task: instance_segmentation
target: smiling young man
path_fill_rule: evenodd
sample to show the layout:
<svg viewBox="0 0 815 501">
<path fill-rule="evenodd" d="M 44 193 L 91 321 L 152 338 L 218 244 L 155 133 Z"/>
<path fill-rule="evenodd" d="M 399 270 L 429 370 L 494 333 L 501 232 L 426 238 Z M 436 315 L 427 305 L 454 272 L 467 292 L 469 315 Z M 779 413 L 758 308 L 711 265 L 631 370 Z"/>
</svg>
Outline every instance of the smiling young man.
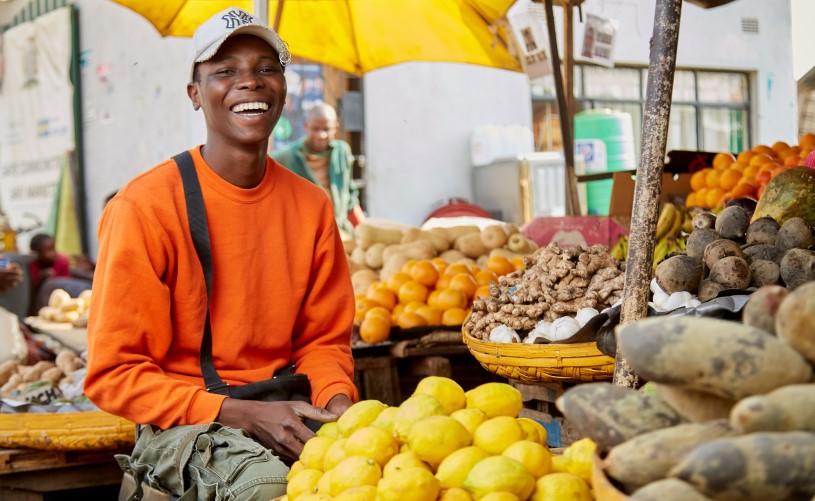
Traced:
<svg viewBox="0 0 815 501">
<path fill-rule="evenodd" d="M 286 93 L 284 73 L 290 54 L 277 34 L 240 9 L 232 8 L 215 15 L 199 27 L 193 39 L 195 51 L 187 91 L 194 108 L 203 111 L 207 128 L 206 144 L 189 150 L 201 187 L 210 239 L 213 269 L 210 309 L 213 364 L 220 378 L 233 387 L 268 379 L 290 364 L 309 378 L 312 404 L 288 401 L 268 402 L 230 398 L 205 390 L 199 357 L 207 310 L 207 294 L 203 271 L 190 234 L 181 176 L 175 161 L 165 162 L 135 178 L 107 204 L 99 225 L 100 246 L 89 326 L 89 361 L 84 391 L 99 408 L 144 425 L 132 455 L 117 458 L 138 486 L 131 496 L 142 496 L 140 483 L 188 499 L 271 499 L 285 493 L 286 460 L 294 460 L 313 433 L 302 421 L 307 418 L 323 422 L 335 420 L 357 399 L 349 339 L 355 304 L 348 270 L 331 203 L 321 189 L 266 156 L 268 140 L 282 110 Z"/>
</svg>

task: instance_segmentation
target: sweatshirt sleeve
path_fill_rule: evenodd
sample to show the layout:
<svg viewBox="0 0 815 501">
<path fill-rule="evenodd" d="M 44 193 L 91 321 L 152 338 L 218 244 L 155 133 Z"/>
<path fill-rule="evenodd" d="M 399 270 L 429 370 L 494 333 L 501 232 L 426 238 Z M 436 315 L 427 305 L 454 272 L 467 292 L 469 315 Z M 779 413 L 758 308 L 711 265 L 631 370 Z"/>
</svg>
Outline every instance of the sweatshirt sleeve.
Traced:
<svg viewBox="0 0 815 501">
<path fill-rule="evenodd" d="M 299 312 L 295 328 L 292 357 L 296 364 L 298 373 L 308 374 L 311 384 L 313 405 L 324 408 L 331 398 L 338 394 L 346 394 L 353 402 L 358 400 L 357 390 L 353 383 L 353 373 L 354 367 L 350 344 L 352 324 L 354 313 L 354 299 L 349 270 L 341 240 L 331 215 L 325 225 L 325 230 L 315 250 L 309 287 Z"/>
<path fill-rule="evenodd" d="M 124 195 L 109 202 L 99 224 L 99 256 L 93 284 L 93 299 L 90 312 L 88 335 L 89 357 L 84 390 L 89 399 L 102 409 L 141 424 L 153 424 L 165 429 L 173 425 L 196 424 L 215 421 L 224 397 L 208 393 L 199 385 L 168 376 L 157 363 L 166 356 L 173 341 L 170 289 L 164 281 L 172 257 L 169 239 L 157 222 L 146 215 Z"/>
</svg>

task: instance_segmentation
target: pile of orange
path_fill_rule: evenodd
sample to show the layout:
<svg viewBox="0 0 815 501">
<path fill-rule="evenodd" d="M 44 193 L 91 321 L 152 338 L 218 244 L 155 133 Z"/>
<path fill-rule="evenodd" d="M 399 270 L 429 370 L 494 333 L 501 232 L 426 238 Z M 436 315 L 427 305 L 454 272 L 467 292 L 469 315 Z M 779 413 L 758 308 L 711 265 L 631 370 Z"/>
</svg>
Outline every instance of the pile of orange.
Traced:
<svg viewBox="0 0 815 501">
<path fill-rule="evenodd" d="M 510 260 L 499 255 L 493 255 L 486 262 L 484 268 L 472 264 L 458 263 L 449 264 L 440 258 L 429 260 L 409 260 L 401 269 L 385 281 L 373 282 L 365 294 L 356 295 L 355 323 L 359 325 L 359 333 L 362 341 L 370 343 L 380 342 L 388 339 L 391 327 L 396 326 L 404 329 L 432 325 L 458 326 L 463 323 L 474 298 L 489 296 L 489 283 L 498 281 L 498 277 L 524 268 L 523 260 L 517 259 Z"/>
<path fill-rule="evenodd" d="M 686 206 L 713 209 L 723 206 L 727 200 L 742 197 L 760 198 L 766 186 L 774 176 L 791 168 L 802 164 L 804 159 L 815 149 L 815 134 L 808 133 L 801 136 L 798 145 L 792 146 L 782 141 L 778 141 L 771 146 L 759 145 L 735 155 L 725 152 L 716 154 L 711 166 L 694 173 L 690 180 L 692 191 L 686 198 Z"/>
</svg>

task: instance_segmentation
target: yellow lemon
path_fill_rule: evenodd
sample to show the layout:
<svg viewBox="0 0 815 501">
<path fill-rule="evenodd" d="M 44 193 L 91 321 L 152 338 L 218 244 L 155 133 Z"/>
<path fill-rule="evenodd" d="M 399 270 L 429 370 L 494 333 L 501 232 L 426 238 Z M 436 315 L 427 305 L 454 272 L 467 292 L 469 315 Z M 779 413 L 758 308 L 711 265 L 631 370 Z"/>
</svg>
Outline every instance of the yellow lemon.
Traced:
<svg viewBox="0 0 815 501">
<path fill-rule="evenodd" d="M 438 501 L 471 501 L 474 499 L 470 495 L 465 489 L 457 487 L 447 489 L 443 489 L 439 496 Z"/>
<path fill-rule="evenodd" d="M 464 408 L 466 403 L 465 392 L 459 384 L 450 378 L 435 376 L 430 376 L 422 379 L 417 386 L 414 394 L 424 394 L 429 395 L 437 399 L 442 405 L 448 415 L 460 409 Z"/>
<path fill-rule="evenodd" d="M 383 468 L 383 477 L 398 473 L 407 468 L 420 467 L 431 471 L 430 467 L 411 451 L 400 453 L 391 458 Z"/>
<path fill-rule="evenodd" d="M 596 444 L 590 438 L 584 438 L 573 443 L 564 450 L 564 455 L 568 460 L 566 467 L 567 472 L 574 474 L 587 482 L 591 484 L 591 473 L 592 463 L 596 448 Z"/>
<path fill-rule="evenodd" d="M 322 477 L 319 480 L 317 484 L 317 493 L 326 496 L 330 496 L 330 485 L 331 471 L 329 471 L 324 473 Z"/>
<path fill-rule="evenodd" d="M 488 494 L 481 498 L 481 501 L 520 501 L 516 495 L 509 492 L 493 492 Z"/>
<path fill-rule="evenodd" d="M 397 411 L 398 411 L 398 407 L 388 407 L 381 412 L 378 417 L 369 425 L 373 427 L 382 429 L 391 434 L 393 433 L 393 421 Z"/>
<path fill-rule="evenodd" d="M 295 475 L 294 475 L 287 485 L 286 494 L 293 501 L 304 494 L 317 492 L 317 485 L 319 480 L 323 474 L 321 471 L 312 469 L 304 469 Z"/>
<path fill-rule="evenodd" d="M 332 469 L 344 459 L 348 456 L 345 451 L 345 442 L 348 440 L 344 438 L 339 438 L 331 445 L 330 445 L 325 454 L 323 462 L 323 471 L 327 472 Z"/>
<path fill-rule="evenodd" d="M 345 459 L 336 466 L 331 472 L 329 486 L 329 494 L 334 496 L 350 488 L 367 485 L 376 486 L 381 477 L 381 469 L 375 461 L 369 458 L 361 456 L 352 456 Z"/>
<path fill-rule="evenodd" d="M 489 418 L 500 416 L 509 416 L 515 418 L 522 408 L 523 404 L 522 396 L 519 390 L 506 383 L 490 382 L 481 385 L 465 393 L 467 408 L 478 408 L 485 412 Z"/>
<path fill-rule="evenodd" d="M 431 416 L 415 423 L 408 434 L 408 443 L 411 449 L 420 459 L 433 465 L 437 465 L 452 452 L 469 445 L 472 441 L 472 436 L 460 422 L 448 416 Z"/>
<path fill-rule="evenodd" d="M 317 436 L 327 436 L 333 438 L 340 438 L 341 435 L 338 428 L 337 422 L 330 422 L 322 425 L 316 433 Z"/>
<path fill-rule="evenodd" d="M 293 478 L 294 475 L 306 468 L 302 464 L 299 460 L 293 463 L 288 474 L 287 475 L 286 480 L 289 481 Z"/>
<path fill-rule="evenodd" d="M 336 440 L 330 437 L 321 437 L 317 436 L 310 439 L 304 444 L 303 450 L 299 459 L 305 468 L 310 469 L 323 470 L 323 460 L 328 449 Z"/>
<path fill-rule="evenodd" d="M 438 400 L 428 395 L 418 394 L 410 397 L 401 404 L 394 418 L 393 432 L 397 439 L 402 442 L 407 442 L 408 435 L 412 426 L 417 422 L 427 417 L 441 415 L 445 414 L 444 408 Z"/>
<path fill-rule="evenodd" d="M 524 500 L 531 495 L 535 487 L 535 480 L 522 464 L 510 458 L 503 456 L 491 456 L 481 461 L 472 468 L 462 486 L 467 490 L 478 500 L 492 492 L 509 492 Z"/>
<path fill-rule="evenodd" d="M 393 437 L 385 431 L 381 429 L 368 426 L 359 429 L 354 432 L 347 438 L 344 448 L 346 456 L 364 456 L 373 459 L 382 467 L 398 452 L 398 445 Z"/>
<path fill-rule="evenodd" d="M 334 501 L 375 501 L 377 490 L 375 486 L 369 486 L 359 486 L 344 491 L 333 498 Z"/>
<path fill-rule="evenodd" d="M 411 452 L 409 445 L 410 444 L 405 443 L 401 445 L 399 452 L 402 453 Z"/>
<path fill-rule="evenodd" d="M 341 435 L 347 437 L 357 429 L 367 426 L 375 420 L 378 416 L 388 405 L 376 400 L 364 400 L 358 402 L 347 409 L 340 417 L 337 422 L 338 429 Z"/>
<path fill-rule="evenodd" d="M 331 496 L 319 493 L 315 494 L 306 494 L 299 497 L 297 501 L 326 501 L 334 499 Z"/>
<path fill-rule="evenodd" d="M 399 475 L 393 475 L 383 478 L 379 483 L 377 487 L 377 501 L 424 501 L 435 500 L 439 494 L 440 488 L 439 481 L 435 478 L 431 472 L 423 468 L 407 468 Z"/>
<path fill-rule="evenodd" d="M 554 473 L 544 476 L 538 479 L 535 486 L 535 490 L 530 501 L 568 500 L 581 501 L 592 501 L 592 496 L 588 484 L 578 477 L 568 473 Z"/>
<path fill-rule="evenodd" d="M 539 422 L 529 418 L 517 418 L 518 423 L 522 426 L 526 435 L 525 439 L 537 442 L 545 446 L 548 436 L 546 428 Z"/>
<path fill-rule="evenodd" d="M 487 418 L 486 413 L 479 409 L 471 408 L 473 409 L 461 409 L 450 414 L 450 416 L 463 424 L 472 435 L 480 424 L 484 422 Z"/>
<path fill-rule="evenodd" d="M 499 416 L 487 420 L 478 427 L 473 437 L 473 444 L 492 454 L 498 455 L 502 453 L 507 447 L 523 438 L 523 431 L 521 427 L 514 418 L 507 416 Z"/>
<path fill-rule="evenodd" d="M 551 472 L 552 467 L 551 454 L 547 448 L 536 442 L 526 440 L 522 440 L 512 444 L 503 451 L 501 455 L 514 459 L 524 465 L 529 472 L 536 479 L 546 474 Z"/>
<path fill-rule="evenodd" d="M 568 465 L 569 459 L 562 455 L 552 455 L 551 459 L 552 463 L 552 472 L 557 473 L 561 473 L 568 472 Z"/>
<path fill-rule="evenodd" d="M 436 476 L 439 480 L 442 488 L 448 489 L 461 487 L 470 471 L 476 464 L 490 456 L 491 454 L 478 447 L 470 446 L 458 450 L 447 456 L 439 465 L 436 472 Z"/>
</svg>

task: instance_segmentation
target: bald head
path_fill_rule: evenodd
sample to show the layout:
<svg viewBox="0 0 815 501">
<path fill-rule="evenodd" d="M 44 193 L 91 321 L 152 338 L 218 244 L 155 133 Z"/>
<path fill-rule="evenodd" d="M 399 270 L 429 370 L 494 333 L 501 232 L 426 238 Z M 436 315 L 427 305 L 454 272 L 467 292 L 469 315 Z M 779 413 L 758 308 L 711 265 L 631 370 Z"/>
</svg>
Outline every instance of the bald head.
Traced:
<svg viewBox="0 0 815 501">
<path fill-rule="evenodd" d="M 316 153 L 325 152 L 329 147 L 331 141 L 335 139 L 338 126 L 337 114 L 332 106 L 321 101 L 308 111 L 305 117 L 304 127 L 306 134 L 306 139 L 305 146 L 311 151 Z"/>
<path fill-rule="evenodd" d="M 330 122 L 337 122 L 337 114 L 334 108 L 330 105 L 324 102 L 317 102 L 307 113 L 305 119 L 308 123 L 316 119 L 324 119 Z"/>
</svg>

